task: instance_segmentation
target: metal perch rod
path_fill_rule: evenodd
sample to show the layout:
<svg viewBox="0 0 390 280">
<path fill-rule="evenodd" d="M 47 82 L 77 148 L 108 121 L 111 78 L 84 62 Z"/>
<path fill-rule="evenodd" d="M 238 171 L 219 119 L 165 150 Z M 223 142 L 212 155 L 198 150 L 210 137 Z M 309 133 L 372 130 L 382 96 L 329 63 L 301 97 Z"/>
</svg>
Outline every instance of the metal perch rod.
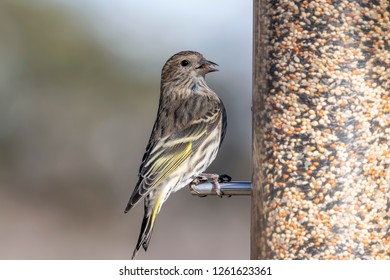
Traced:
<svg viewBox="0 0 390 280">
<path fill-rule="evenodd" d="M 243 195 L 250 196 L 252 192 L 251 182 L 249 181 L 232 181 L 230 182 L 226 182 L 220 183 L 220 189 L 222 193 L 222 195 L 230 196 L 235 195 Z M 191 193 L 194 195 L 202 196 L 213 195 L 217 195 L 214 188 L 212 184 L 212 182 L 205 182 L 192 187 Z"/>
</svg>

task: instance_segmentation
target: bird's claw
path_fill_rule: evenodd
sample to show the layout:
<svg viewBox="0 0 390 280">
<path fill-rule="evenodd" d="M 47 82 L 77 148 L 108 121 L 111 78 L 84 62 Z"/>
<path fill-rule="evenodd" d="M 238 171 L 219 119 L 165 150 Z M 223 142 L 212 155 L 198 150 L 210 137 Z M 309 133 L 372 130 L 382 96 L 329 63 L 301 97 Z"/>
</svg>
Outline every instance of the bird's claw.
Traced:
<svg viewBox="0 0 390 280">
<path fill-rule="evenodd" d="M 220 181 L 220 176 L 218 175 L 211 179 L 214 181 L 212 181 L 213 189 L 218 196 L 222 198 L 223 194 L 222 190 L 221 192 Z"/>
<path fill-rule="evenodd" d="M 193 192 L 200 197 L 205 197 L 208 195 L 204 195 L 200 193 L 200 192 L 195 189 L 195 186 L 208 181 L 207 177 L 203 176 L 198 176 L 189 184 L 189 188 L 191 192 Z"/>
<path fill-rule="evenodd" d="M 226 183 L 231 181 L 232 179 L 229 175 L 225 174 L 220 174 L 222 175 L 217 175 L 219 176 L 215 178 L 214 176 L 213 180 L 213 184 L 214 190 L 217 195 L 222 198 L 223 194 L 224 195 L 222 191 L 221 190 L 220 183 Z"/>
</svg>

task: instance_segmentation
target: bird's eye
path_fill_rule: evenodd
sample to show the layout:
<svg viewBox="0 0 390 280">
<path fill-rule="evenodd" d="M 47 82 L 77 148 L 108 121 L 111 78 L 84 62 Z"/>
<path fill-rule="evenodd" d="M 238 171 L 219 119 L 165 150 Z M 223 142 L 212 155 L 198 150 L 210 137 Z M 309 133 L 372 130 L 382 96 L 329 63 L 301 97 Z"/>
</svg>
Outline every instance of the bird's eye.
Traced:
<svg viewBox="0 0 390 280">
<path fill-rule="evenodd" d="M 185 60 L 181 61 L 180 65 L 181 63 L 181 67 L 182 65 L 184 67 L 189 65 L 190 62 L 188 60 Z"/>
</svg>

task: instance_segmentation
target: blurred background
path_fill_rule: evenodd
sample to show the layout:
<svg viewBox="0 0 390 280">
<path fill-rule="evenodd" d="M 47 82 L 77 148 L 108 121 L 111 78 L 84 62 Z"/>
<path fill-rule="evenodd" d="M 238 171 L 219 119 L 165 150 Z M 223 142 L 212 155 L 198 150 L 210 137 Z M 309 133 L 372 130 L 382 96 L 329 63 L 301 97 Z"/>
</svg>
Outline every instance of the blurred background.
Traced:
<svg viewBox="0 0 390 280">
<path fill-rule="evenodd" d="M 206 76 L 207 83 L 223 99 L 228 112 L 228 132 L 217 159 L 207 171 L 230 174 L 235 180 L 250 180 L 251 140 L 251 82 L 252 0 L 133 1 L 119 0 L 108 1 L 96 0 L 0 0 L 0 259 L 129 259 L 137 240 L 144 210 L 141 204 L 124 216 L 123 210 L 136 182 L 138 170 L 156 115 L 159 96 L 160 71 L 166 60 L 177 51 L 194 50 L 203 53 L 206 58 L 219 64 L 220 71 Z M 250 227 L 250 197 L 219 198 L 215 197 L 198 198 L 184 189 L 171 196 L 160 212 L 148 252 L 139 251 L 138 259 L 249 259 Z"/>
</svg>

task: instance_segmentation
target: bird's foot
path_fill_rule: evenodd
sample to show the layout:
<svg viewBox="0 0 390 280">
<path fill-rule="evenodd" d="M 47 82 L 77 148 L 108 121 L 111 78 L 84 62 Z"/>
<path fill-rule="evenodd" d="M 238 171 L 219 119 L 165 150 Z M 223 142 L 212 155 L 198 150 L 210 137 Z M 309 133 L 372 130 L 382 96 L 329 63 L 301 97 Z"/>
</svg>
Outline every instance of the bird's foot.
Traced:
<svg viewBox="0 0 390 280">
<path fill-rule="evenodd" d="M 205 195 L 201 195 L 195 188 L 196 185 L 204 183 L 210 180 L 213 186 L 213 190 L 219 197 L 223 197 L 223 193 L 221 190 L 220 183 L 226 183 L 231 181 L 232 179 L 229 175 L 223 174 L 222 175 L 202 173 L 194 179 L 189 185 L 190 190 L 200 196 L 207 196 Z"/>
<path fill-rule="evenodd" d="M 208 181 L 208 178 L 200 175 L 201 176 L 197 176 L 189 185 L 189 187 L 190 191 L 195 193 L 200 197 L 205 197 L 208 195 L 203 195 L 195 189 L 195 186 L 200 185 L 198 184 L 204 183 Z"/>
<path fill-rule="evenodd" d="M 223 196 L 223 192 L 221 190 L 220 183 L 229 182 L 231 181 L 231 177 L 225 174 L 221 175 L 215 174 L 209 174 L 203 173 L 199 175 L 201 176 L 211 180 L 212 181 L 213 189 L 218 196 L 221 197 Z"/>
</svg>

